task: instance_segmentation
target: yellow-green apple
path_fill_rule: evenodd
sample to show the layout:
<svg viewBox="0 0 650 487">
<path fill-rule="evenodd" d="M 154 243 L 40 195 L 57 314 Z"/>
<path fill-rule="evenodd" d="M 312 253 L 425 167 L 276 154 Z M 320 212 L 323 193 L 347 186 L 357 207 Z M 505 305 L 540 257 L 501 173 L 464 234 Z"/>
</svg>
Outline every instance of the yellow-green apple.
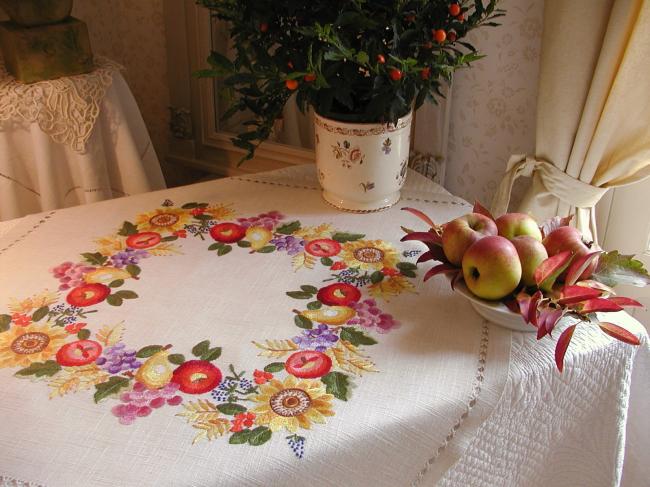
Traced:
<svg viewBox="0 0 650 487">
<path fill-rule="evenodd" d="M 491 300 L 498 300 L 513 292 L 520 283 L 522 275 L 522 268 L 516 248 L 508 239 L 500 236 L 486 236 L 470 246 L 465 253 L 462 262 L 463 277 L 468 288 L 472 293 L 481 298 Z"/>
<path fill-rule="evenodd" d="M 493 235 L 497 235 L 497 227 L 493 220 L 479 213 L 470 213 L 451 221 L 444 225 L 442 236 L 442 245 L 444 253 L 450 263 L 456 266 L 460 266 L 465 252 L 472 244 L 486 236 Z"/>
<path fill-rule="evenodd" d="M 522 275 L 521 282 L 526 286 L 532 286 L 536 284 L 534 277 L 535 270 L 542 262 L 548 258 L 548 254 L 546 249 L 542 243 L 529 235 L 521 235 L 510 240 L 515 247 L 519 256 L 522 269 Z"/>
<path fill-rule="evenodd" d="M 574 260 L 579 258 L 595 250 L 590 248 L 583 240 L 580 231 L 574 227 L 564 226 L 558 228 L 549 234 L 543 241 L 545 247 L 549 256 L 553 256 L 561 252 L 569 250 L 574 253 Z M 599 258 L 595 258 L 578 278 L 578 280 L 589 279 L 597 267 Z M 566 275 L 566 271 L 559 277 L 560 281 L 564 279 Z"/>
<path fill-rule="evenodd" d="M 542 242 L 542 235 L 538 225 L 532 217 L 526 214 L 520 213 L 507 213 L 496 219 L 496 223 L 498 230 L 498 235 L 502 236 L 510 240 L 518 236 L 524 235 L 528 235 Z"/>
</svg>

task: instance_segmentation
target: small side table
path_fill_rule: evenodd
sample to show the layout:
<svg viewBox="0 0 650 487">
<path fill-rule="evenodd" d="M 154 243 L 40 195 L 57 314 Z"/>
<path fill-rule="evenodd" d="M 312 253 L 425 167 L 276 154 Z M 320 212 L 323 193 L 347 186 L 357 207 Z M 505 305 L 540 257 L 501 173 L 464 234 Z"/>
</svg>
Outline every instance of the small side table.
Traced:
<svg viewBox="0 0 650 487">
<path fill-rule="evenodd" d="M 98 57 L 95 70 L 91 73 L 26 85 L 17 82 L 0 67 L 0 221 L 19 217 L 31 213 L 46 211 L 166 188 L 164 178 L 144 122 L 132 94 L 120 72 L 121 66 L 107 59 Z"/>
</svg>

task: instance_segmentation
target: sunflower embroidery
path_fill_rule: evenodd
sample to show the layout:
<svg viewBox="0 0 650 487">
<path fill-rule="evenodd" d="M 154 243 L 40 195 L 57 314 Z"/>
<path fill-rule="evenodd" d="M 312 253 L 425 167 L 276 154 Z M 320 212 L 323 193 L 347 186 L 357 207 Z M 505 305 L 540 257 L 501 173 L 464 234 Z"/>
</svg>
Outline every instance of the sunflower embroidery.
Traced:
<svg viewBox="0 0 650 487">
<path fill-rule="evenodd" d="M 173 208 L 161 208 L 149 212 L 138 215 L 135 222 L 139 231 L 172 232 L 183 229 L 185 225 L 190 222 L 191 216 L 185 210 Z"/>
<path fill-rule="evenodd" d="M 61 328 L 53 328 L 48 322 L 41 325 L 34 324 L 24 327 L 13 327 L 0 335 L 0 368 L 17 367 L 26 367 L 35 362 L 42 362 L 53 357 L 68 336 L 68 332 Z"/>
<path fill-rule="evenodd" d="M 340 256 L 347 266 L 351 268 L 358 268 L 365 271 L 371 271 L 380 270 L 384 268 L 393 268 L 396 264 L 398 260 L 398 253 L 392 246 L 380 240 L 359 240 L 345 243 Z"/>
<path fill-rule="evenodd" d="M 260 404 L 251 410 L 257 415 L 255 424 L 268 426 L 271 431 L 275 432 L 283 428 L 294 434 L 299 428 L 310 429 L 312 423 L 325 423 L 325 417 L 334 415 L 331 402 L 334 396 L 325 392 L 325 385 L 321 381 L 313 380 L 299 380 L 292 376 L 288 376 L 283 382 L 275 379 L 264 385 L 260 386 L 261 393 L 252 397 L 253 401 Z"/>
</svg>

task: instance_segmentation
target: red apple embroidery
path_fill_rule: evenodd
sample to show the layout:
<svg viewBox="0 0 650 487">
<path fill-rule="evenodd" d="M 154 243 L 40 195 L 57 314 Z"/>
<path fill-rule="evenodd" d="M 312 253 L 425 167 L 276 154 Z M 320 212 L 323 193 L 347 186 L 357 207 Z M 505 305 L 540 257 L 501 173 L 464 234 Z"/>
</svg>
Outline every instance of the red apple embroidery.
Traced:
<svg viewBox="0 0 650 487">
<path fill-rule="evenodd" d="M 300 351 L 289 356 L 285 364 L 285 368 L 288 373 L 298 378 L 316 378 L 321 377 L 328 373 L 332 366 L 332 361 L 330 357 L 322 352 L 314 351 Z"/>
<path fill-rule="evenodd" d="M 91 340 L 80 340 L 63 345 L 56 353 L 56 359 L 59 364 L 63 366 L 81 366 L 89 364 L 95 361 L 102 352 L 102 347 L 98 342 Z"/>
<path fill-rule="evenodd" d="M 126 243 L 128 247 L 135 249 L 143 249 L 152 247 L 156 245 L 160 242 L 162 238 L 160 234 L 156 232 L 142 232 L 131 235 L 126 239 Z"/>
<path fill-rule="evenodd" d="M 184 363 L 174 370 L 171 381 L 178 384 L 181 391 L 188 394 L 202 394 L 210 391 L 219 385 L 222 379 L 222 374 L 219 368 L 207 361 L 199 360 L 191 360 Z"/>
<path fill-rule="evenodd" d="M 210 234 L 214 240 L 224 243 L 233 243 L 242 239 L 246 234 L 246 230 L 243 226 L 229 222 L 221 223 L 214 226 L 210 229 Z"/>
<path fill-rule="evenodd" d="M 72 289 L 67 295 L 66 300 L 71 306 L 84 307 L 93 305 L 105 300 L 110 293 L 110 288 L 104 284 L 96 283 L 92 283 L 88 284 L 85 284 Z"/>
<path fill-rule="evenodd" d="M 345 306 L 350 306 L 359 301 L 361 297 L 361 293 L 359 289 L 351 284 L 343 283 L 336 283 L 324 287 L 319 290 L 317 294 L 317 299 L 324 304 L 332 306 L 336 305 Z"/>
<path fill-rule="evenodd" d="M 337 255 L 341 251 L 341 247 L 340 243 L 334 240 L 330 239 L 318 239 L 308 242 L 305 246 L 305 250 L 310 254 L 319 257 L 329 257 Z"/>
</svg>

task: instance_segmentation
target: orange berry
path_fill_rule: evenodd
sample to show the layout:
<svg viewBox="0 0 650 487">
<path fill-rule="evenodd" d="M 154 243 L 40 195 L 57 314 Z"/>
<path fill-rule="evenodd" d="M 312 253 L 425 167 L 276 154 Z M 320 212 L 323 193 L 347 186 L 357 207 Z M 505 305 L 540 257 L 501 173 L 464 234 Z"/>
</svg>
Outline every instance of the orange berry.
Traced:
<svg viewBox="0 0 650 487">
<path fill-rule="evenodd" d="M 446 40 L 447 36 L 446 32 L 442 29 L 439 29 L 434 32 L 434 37 L 437 43 L 442 43 Z"/>
<path fill-rule="evenodd" d="M 402 71 L 396 68 L 394 68 L 390 70 L 389 73 L 390 78 L 394 81 L 399 81 L 402 77 Z"/>
<path fill-rule="evenodd" d="M 297 81 L 294 79 L 287 79 L 285 82 L 285 84 L 286 88 L 292 91 L 296 90 L 298 87 L 298 81 Z"/>
<path fill-rule="evenodd" d="M 429 79 L 431 74 L 431 68 L 429 67 L 425 67 L 420 73 L 421 78 L 424 80 Z"/>
<path fill-rule="evenodd" d="M 385 58 L 382 54 L 378 54 L 376 58 L 378 63 L 380 64 L 384 64 L 386 62 Z"/>
<path fill-rule="evenodd" d="M 317 77 L 316 74 L 312 73 L 308 73 L 303 78 L 305 82 L 311 82 L 315 81 Z"/>
<path fill-rule="evenodd" d="M 259 28 L 260 32 L 264 33 L 268 31 L 269 26 L 268 23 L 264 22 L 262 22 L 261 24 L 260 22 Z"/>
<path fill-rule="evenodd" d="M 461 13 L 461 7 L 457 4 L 454 3 L 449 5 L 449 13 L 453 16 L 455 17 Z"/>
<path fill-rule="evenodd" d="M 460 13 L 456 18 L 459 22 L 463 22 L 465 20 L 464 15 L 463 13 Z"/>
<path fill-rule="evenodd" d="M 457 37 L 457 36 L 456 32 L 452 31 L 450 31 L 447 35 L 447 39 L 451 42 L 452 42 L 456 41 Z"/>
</svg>

